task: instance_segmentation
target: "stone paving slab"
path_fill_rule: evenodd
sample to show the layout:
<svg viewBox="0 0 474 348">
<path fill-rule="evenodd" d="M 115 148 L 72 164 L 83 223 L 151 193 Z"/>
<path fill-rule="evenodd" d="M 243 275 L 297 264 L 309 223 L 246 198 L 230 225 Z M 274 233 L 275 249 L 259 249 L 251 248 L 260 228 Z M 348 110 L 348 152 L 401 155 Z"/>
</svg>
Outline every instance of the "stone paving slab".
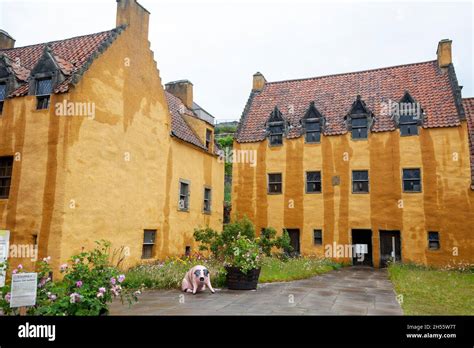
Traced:
<svg viewBox="0 0 474 348">
<path fill-rule="evenodd" d="M 259 284 L 258 290 L 250 291 L 236 291 L 225 289 L 219 289 L 214 295 L 207 291 L 194 295 L 174 290 L 155 290 L 145 291 L 140 297 L 140 301 L 130 307 L 117 301 L 112 304 L 110 311 L 111 315 L 283 315 L 403 315 L 403 311 L 396 299 L 392 284 L 388 279 L 386 270 L 366 267 L 347 267 L 308 279 L 283 283 L 271 283 Z"/>
</svg>

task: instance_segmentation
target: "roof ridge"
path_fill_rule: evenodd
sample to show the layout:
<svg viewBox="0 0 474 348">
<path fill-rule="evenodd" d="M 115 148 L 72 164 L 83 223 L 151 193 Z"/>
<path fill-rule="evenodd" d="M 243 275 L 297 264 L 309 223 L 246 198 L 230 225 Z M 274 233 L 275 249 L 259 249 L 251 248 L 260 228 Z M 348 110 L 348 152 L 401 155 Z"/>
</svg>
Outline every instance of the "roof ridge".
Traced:
<svg viewBox="0 0 474 348">
<path fill-rule="evenodd" d="M 63 39 L 53 40 L 55 41 L 49 41 L 38 43 L 22 46 L 5 49 L 0 49 L 1 52 L 10 51 L 12 50 L 26 48 L 36 46 L 51 44 L 64 41 L 80 38 L 97 35 L 110 32 L 116 31 L 121 26 L 108 30 L 106 30 L 94 33 L 87 34 L 75 36 Z"/>
<path fill-rule="evenodd" d="M 266 82 L 265 85 L 274 84 L 284 83 L 289 82 L 294 82 L 310 80 L 319 79 L 329 77 L 349 75 L 359 74 L 363 73 L 383 70 L 387 70 L 401 67 L 421 65 L 424 64 L 433 63 L 437 61 L 435 60 L 413 63 L 403 64 L 378 68 L 357 71 L 342 73 L 338 73 L 326 75 L 311 77 L 295 79 L 282 80 L 276 81 Z"/>
</svg>

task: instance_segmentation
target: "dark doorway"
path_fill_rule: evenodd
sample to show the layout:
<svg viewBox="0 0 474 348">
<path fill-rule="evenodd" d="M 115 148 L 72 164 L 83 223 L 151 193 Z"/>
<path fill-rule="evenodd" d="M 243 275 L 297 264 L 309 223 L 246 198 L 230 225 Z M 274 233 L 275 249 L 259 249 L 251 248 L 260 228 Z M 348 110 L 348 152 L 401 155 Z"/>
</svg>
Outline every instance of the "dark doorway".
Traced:
<svg viewBox="0 0 474 348">
<path fill-rule="evenodd" d="M 287 251 L 290 256 L 299 256 L 300 254 L 300 230 L 298 229 L 285 229 L 288 233 L 290 238 L 290 242 L 292 249 L 290 252 Z"/>
<path fill-rule="evenodd" d="M 360 230 L 352 230 L 353 260 L 353 265 L 362 265 L 373 266 L 372 255 L 372 230 Z"/>
<path fill-rule="evenodd" d="M 401 246 L 400 231 L 380 231 L 380 267 L 386 267 L 388 262 L 389 261 L 401 262 Z"/>
</svg>

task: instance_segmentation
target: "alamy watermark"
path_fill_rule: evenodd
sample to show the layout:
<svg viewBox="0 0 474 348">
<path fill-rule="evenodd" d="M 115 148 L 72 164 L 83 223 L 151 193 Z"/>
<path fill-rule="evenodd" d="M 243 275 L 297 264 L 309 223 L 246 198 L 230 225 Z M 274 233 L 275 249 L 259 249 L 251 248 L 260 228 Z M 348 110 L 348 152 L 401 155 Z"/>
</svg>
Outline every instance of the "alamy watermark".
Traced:
<svg viewBox="0 0 474 348">
<path fill-rule="evenodd" d="M 55 104 L 55 116 L 78 117 L 86 117 L 89 119 L 95 119 L 95 103 L 91 102 L 75 102 L 64 100 L 63 102 Z"/>
<path fill-rule="evenodd" d="M 422 116 L 422 110 L 420 104 L 417 102 L 395 102 L 389 99 L 388 102 L 381 102 L 381 107 L 380 114 L 384 116 L 390 116 L 390 118 L 398 120 L 402 116 L 412 116 L 414 120 L 420 120 Z"/>
<path fill-rule="evenodd" d="M 250 164 L 251 167 L 255 167 L 257 159 L 257 150 L 235 150 L 227 147 L 218 151 L 219 156 L 218 161 L 220 163 L 243 163 Z"/>
</svg>

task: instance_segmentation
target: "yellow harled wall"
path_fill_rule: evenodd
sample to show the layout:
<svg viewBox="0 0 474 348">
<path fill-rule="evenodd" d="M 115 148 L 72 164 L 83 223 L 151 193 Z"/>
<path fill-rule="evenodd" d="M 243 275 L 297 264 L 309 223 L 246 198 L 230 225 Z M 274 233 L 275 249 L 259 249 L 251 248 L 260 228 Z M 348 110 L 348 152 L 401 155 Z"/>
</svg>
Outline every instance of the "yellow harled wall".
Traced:
<svg viewBox="0 0 474 348">
<path fill-rule="evenodd" d="M 257 231 L 268 226 L 276 228 L 280 232 L 285 228 L 300 228 L 301 253 L 308 255 L 324 255 L 325 245 L 335 242 L 342 244 L 351 244 L 351 229 L 372 229 L 373 263 L 377 267 L 380 261 L 379 230 L 401 230 L 402 261 L 439 265 L 474 261 L 474 193 L 470 188 L 470 168 L 466 121 L 459 127 L 428 129 L 420 129 L 420 136 L 401 137 L 398 130 L 393 132 L 371 133 L 366 141 L 352 141 L 349 133 L 341 136 L 322 136 L 320 144 L 305 144 L 304 138 L 285 139 L 282 147 L 269 147 L 267 140 L 254 143 L 233 143 L 236 150 L 257 150 L 257 164 L 254 168 L 247 164 L 233 164 L 233 214 L 246 215 L 255 222 Z M 402 168 L 421 168 L 422 193 L 402 193 Z M 358 169 L 369 170 L 370 194 L 352 194 L 351 171 Z M 305 194 L 305 171 L 322 171 L 322 194 Z M 283 173 L 283 193 L 276 195 L 267 195 L 267 173 Z M 440 250 L 428 250 L 427 231 L 438 231 L 440 236 Z M 323 246 L 313 245 L 313 229 L 323 229 Z M 332 176 L 340 176 L 340 185 L 332 186 Z M 401 199 L 404 208 L 399 208 Z"/>
<path fill-rule="evenodd" d="M 128 26 L 105 52 L 96 58 L 77 86 L 65 94 L 51 95 L 51 109 L 36 111 L 36 98 L 32 96 L 7 99 L 0 121 L 0 156 L 19 154 L 19 160 L 14 162 L 11 189 L 9 199 L 0 200 L 0 229 L 11 230 L 11 244 L 33 244 L 36 234 L 41 257 L 52 256 L 54 270 L 74 253 L 94 246 L 94 240 L 105 239 L 111 241 L 113 250 L 125 246 L 128 255 L 124 262 L 127 267 L 141 260 L 144 229 L 157 229 L 157 235 L 154 253 L 155 259 L 184 254 L 186 245 L 194 246 L 192 236 L 194 227 L 208 225 L 218 230 L 222 230 L 222 208 L 224 184 L 224 165 L 218 162 L 217 157 L 170 136 L 170 115 L 161 82 L 145 31 L 148 27 L 148 13 L 133 1 L 119 2 L 118 24 L 126 19 Z M 57 117 L 54 112 L 54 104 L 64 100 L 95 103 L 95 118 L 79 117 Z M 191 180 L 191 203 L 189 213 L 177 212 L 179 178 Z M 212 214 L 202 214 L 203 185 L 212 186 Z M 28 259 L 9 259 L 13 266 L 19 263 L 30 266 Z M 128 4 L 120 10 L 121 3 Z"/>
</svg>

